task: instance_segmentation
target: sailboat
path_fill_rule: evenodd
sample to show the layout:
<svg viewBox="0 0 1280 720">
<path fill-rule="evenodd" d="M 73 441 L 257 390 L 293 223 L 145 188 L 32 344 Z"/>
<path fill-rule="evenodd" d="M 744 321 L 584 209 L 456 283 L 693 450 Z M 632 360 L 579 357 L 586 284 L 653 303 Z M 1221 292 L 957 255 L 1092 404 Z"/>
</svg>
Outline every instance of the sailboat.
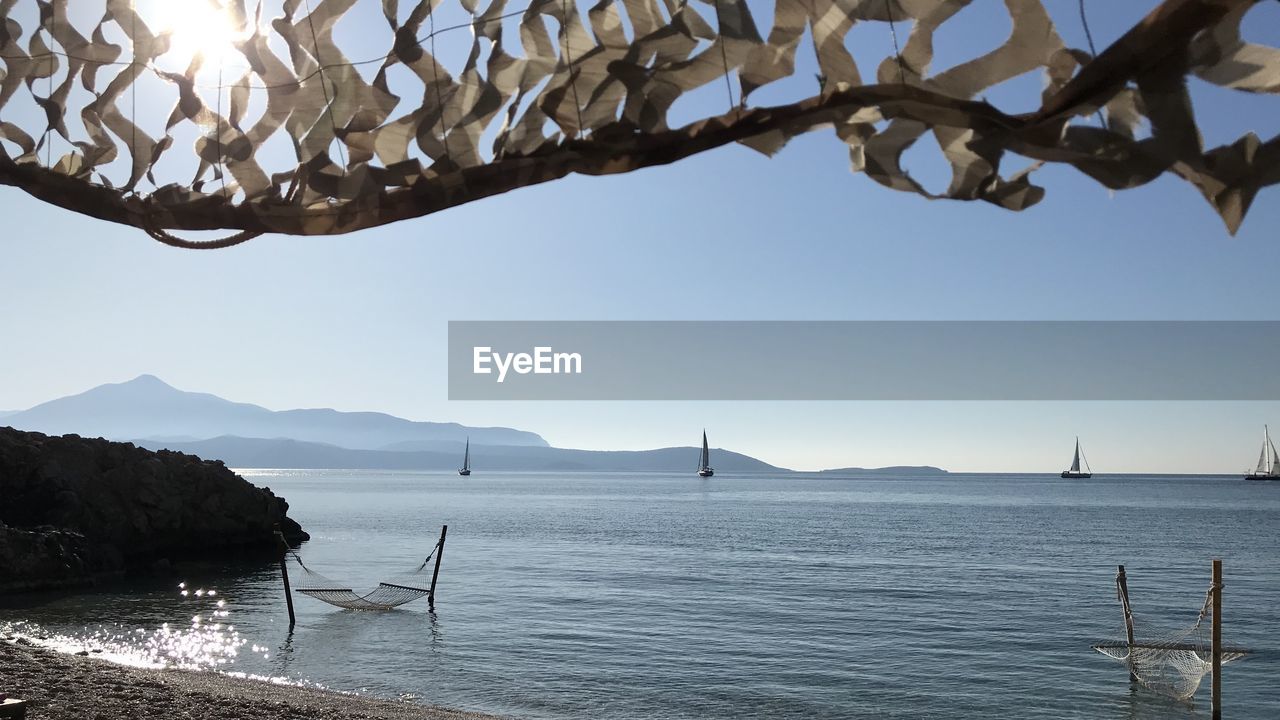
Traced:
<svg viewBox="0 0 1280 720">
<path fill-rule="evenodd" d="M 1062 471 L 1061 478 L 1091 478 L 1092 474 L 1086 459 L 1084 460 L 1085 470 L 1081 470 L 1082 455 L 1079 440 L 1077 435 L 1076 441 L 1075 450 L 1071 467 L 1067 470 Z"/>
<path fill-rule="evenodd" d="M 700 457 L 699 466 L 697 473 L 699 477 L 710 477 L 714 475 L 714 469 L 709 464 L 709 451 L 705 428 L 702 437 L 702 448 Z"/>
<path fill-rule="evenodd" d="M 457 471 L 460 476 L 469 476 L 471 473 L 469 462 L 469 438 L 468 436 L 464 453 L 464 462 L 462 468 Z"/>
<path fill-rule="evenodd" d="M 1264 440 L 1256 468 L 1252 472 L 1246 471 L 1245 480 L 1280 480 L 1280 457 L 1277 453 L 1276 449 L 1269 436 L 1269 427 L 1264 424 Z"/>
</svg>

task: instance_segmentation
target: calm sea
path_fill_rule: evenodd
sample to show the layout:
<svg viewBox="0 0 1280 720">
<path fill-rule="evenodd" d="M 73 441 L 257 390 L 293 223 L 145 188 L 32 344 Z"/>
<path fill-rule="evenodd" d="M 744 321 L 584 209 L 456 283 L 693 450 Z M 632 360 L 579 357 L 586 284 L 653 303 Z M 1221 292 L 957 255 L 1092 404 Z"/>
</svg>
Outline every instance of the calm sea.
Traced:
<svg viewBox="0 0 1280 720">
<path fill-rule="evenodd" d="M 333 688 L 529 718 L 1208 718 L 1208 679 L 1190 706 L 1130 688 L 1123 666 L 1089 649 L 1092 642 L 1124 635 L 1113 582 L 1116 564 L 1126 563 L 1135 612 L 1171 627 L 1193 624 L 1208 585 L 1211 557 L 1225 558 L 1225 639 L 1259 653 L 1224 670 L 1227 718 L 1280 718 L 1280 484 L 1250 483 L 1236 478 L 1116 477 L 1070 482 L 1055 477 L 958 475 L 934 478 L 603 475 L 370 472 L 273 470 L 242 473 L 288 498 L 294 515 L 314 536 L 300 552 L 310 567 L 361 589 L 418 566 L 447 522 L 449 532 L 434 615 L 423 600 L 391 612 L 342 611 L 298 595 L 298 626 L 289 633 L 278 570 L 270 565 L 238 576 L 187 576 L 184 596 L 173 583 L 22 603 L 0 610 L 21 632 L 54 634 L 65 645 L 307 682 Z"/>
</svg>

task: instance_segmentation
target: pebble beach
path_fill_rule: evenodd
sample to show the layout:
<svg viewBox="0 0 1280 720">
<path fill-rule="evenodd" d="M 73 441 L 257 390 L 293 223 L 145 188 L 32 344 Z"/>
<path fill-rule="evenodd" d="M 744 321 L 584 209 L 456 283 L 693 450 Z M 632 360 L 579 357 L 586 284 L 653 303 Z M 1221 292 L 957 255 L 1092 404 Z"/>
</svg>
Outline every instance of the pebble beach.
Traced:
<svg viewBox="0 0 1280 720">
<path fill-rule="evenodd" d="M 41 648 L 24 639 L 0 641 L 0 693 L 29 702 L 26 717 L 32 720 L 92 720 L 217 718 L 221 720 L 326 720 L 330 719 L 385 720 L 498 720 L 493 716 L 418 705 L 407 702 L 379 700 L 348 694 L 229 676 L 222 673 L 140 669 L 119 665 L 91 657 L 74 655 Z"/>
</svg>

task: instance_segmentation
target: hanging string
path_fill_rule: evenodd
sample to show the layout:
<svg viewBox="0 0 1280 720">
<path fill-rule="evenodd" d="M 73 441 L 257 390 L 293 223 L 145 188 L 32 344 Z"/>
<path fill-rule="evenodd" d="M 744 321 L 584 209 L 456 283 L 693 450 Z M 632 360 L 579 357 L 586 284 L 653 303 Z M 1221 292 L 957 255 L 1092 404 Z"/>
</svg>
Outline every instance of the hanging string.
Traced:
<svg viewBox="0 0 1280 720">
<path fill-rule="evenodd" d="M 429 2 L 430 40 L 430 50 L 437 100 L 440 109 L 439 126 L 446 159 L 450 166 L 454 165 L 451 156 L 448 143 L 448 135 L 444 119 L 445 108 L 440 84 L 439 71 L 440 64 L 436 53 L 435 38 L 436 34 L 435 27 L 435 14 L 433 2 Z"/>
<path fill-rule="evenodd" d="M 327 69 L 342 68 L 350 68 L 377 63 L 385 63 L 394 53 L 388 54 L 364 60 L 317 65 L 317 69 L 292 81 L 272 84 L 247 84 L 246 88 L 252 90 L 267 90 L 287 88 L 296 88 Z M 42 59 L 61 57 L 89 65 L 112 67 L 116 66 L 123 67 L 134 64 L 135 60 L 123 61 L 111 61 L 50 49 L 44 53 L 33 55 L 10 55 L 0 54 L 0 60 L 35 61 Z M 526 14 L 529 8 L 528 4 L 522 9 L 487 18 L 477 19 L 472 22 L 443 27 L 437 31 L 433 31 L 414 40 L 414 45 L 421 46 L 433 39 L 435 35 L 481 26 L 494 22 L 499 22 Z M 163 78 L 163 70 L 150 63 L 144 63 L 143 68 L 151 70 Z M 196 83 L 191 86 L 202 89 L 213 89 L 208 85 Z"/>
<path fill-rule="evenodd" d="M 718 42 L 720 47 L 724 72 L 724 77 L 729 106 L 731 110 L 736 108 L 740 111 L 739 105 L 735 105 L 733 98 L 732 87 L 730 79 L 730 71 L 727 57 L 727 53 L 723 19 L 722 18 L 720 0 L 715 0 L 715 9 L 719 35 Z"/>
<path fill-rule="evenodd" d="M 569 21 L 568 0 L 562 0 L 562 9 L 563 19 L 561 23 L 561 33 L 564 44 L 566 58 L 568 63 L 568 67 L 578 127 L 576 137 L 581 137 L 585 129 L 581 113 L 581 106 L 576 85 L 576 74 L 573 67 L 573 60 L 571 52 L 569 33 L 568 29 Z M 576 14 L 576 2 L 574 6 Z"/>
<path fill-rule="evenodd" d="M 1097 53 L 1087 17 L 1085 5 L 1085 0 L 1078 0 L 1078 8 L 1083 27 L 1091 55 L 1096 58 Z"/>
<path fill-rule="evenodd" d="M 333 111 L 333 102 L 329 96 L 327 81 L 323 73 L 324 65 L 318 49 L 318 38 L 315 28 L 313 14 L 311 10 L 309 0 L 305 0 L 305 6 L 309 28 L 313 41 L 314 56 L 318 67 L 317 71 L 326 105 L 326 109 L 330 122 L 334 138 L 337 142 L 337 146 L 342 164 L 341 169 L 344 176 L 346 175 L 346 169 L 348 162 L 342 140 L 338 136 Z"/>
<path fill-rule="evenodd" d="M 895 55 L 899 71 L 899 76 L 900 84 L 906 85 L 905 72 L 898 40 L 892 7 L 890 5 L 890 0 L 885 0 L 885 7 L 888 18 Z"/>
<path fill-rule="evenodd" d="M 52 170 L 51 152 L 54 137 L 54 128 L 51 122 L 46 130 L 46 166 Z M 54 55 L 51 51 L 49 61 L 49 72 L 47 86 L 47 102 L 52 104 L 53 86 L 53 78 L 55 71 Z M 49 33 L 49 48 L 53 48 L 54 39 L 51 30 L 46 29 Z"/>
<path fill-rule="evenodd" d="M 224 200 L 227 200 L 226 173 L 223 161 L 223 147 L 221 135 L 222 111 L 222 96 L 223 64 L 220 57 L 219 63 L 218 84 L 215 121 L 215 132 L 218 176 L 221 181 L 221 190 Z"/>
<path fill-rule="evenodd" d="M 1078 8 L 1083 27 L 1092 58 L 1096 60 L 1097 56 L 1097 52 L 1091 32 L 1085 8 L 1085 0 L 1078 0 Z M 1099 121 L 1103 128 L 1109 129 L 1107 120 L 1100 106 L 1096 112 Z"/>
<path fill-rule="evenodd" d="M 130 158 L 135 166 L 138 152 L 137 137 L 137 115 L 136 110 L 137 82 L 139 75 L 137 68 L 137 49 L 136 45 L 137 31 L 137 13 L 135 0 L 130 0 L 131 25 L 130 36 L 130 86 L 131 96 L 130 119 L 131 128 L 130 151 Z M 134 179 L 132 166 L 130 172 L 130 180 Z"/>
</svg>

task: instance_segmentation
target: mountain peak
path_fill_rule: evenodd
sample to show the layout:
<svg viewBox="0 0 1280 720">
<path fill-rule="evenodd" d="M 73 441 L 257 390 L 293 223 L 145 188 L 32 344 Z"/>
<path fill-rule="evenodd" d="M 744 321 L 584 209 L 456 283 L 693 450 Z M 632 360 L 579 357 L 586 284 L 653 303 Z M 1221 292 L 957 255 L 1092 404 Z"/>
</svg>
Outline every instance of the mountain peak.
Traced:
<svg viewBox="0 0 1280 720">
<path fill-rule="evenodd" d="M 166 383 L 155 375 L 144 373 L 128 381 L 120 384 L 133 386 L 165 388 L 173 389 L 172 386 Z"/>
</svg>

